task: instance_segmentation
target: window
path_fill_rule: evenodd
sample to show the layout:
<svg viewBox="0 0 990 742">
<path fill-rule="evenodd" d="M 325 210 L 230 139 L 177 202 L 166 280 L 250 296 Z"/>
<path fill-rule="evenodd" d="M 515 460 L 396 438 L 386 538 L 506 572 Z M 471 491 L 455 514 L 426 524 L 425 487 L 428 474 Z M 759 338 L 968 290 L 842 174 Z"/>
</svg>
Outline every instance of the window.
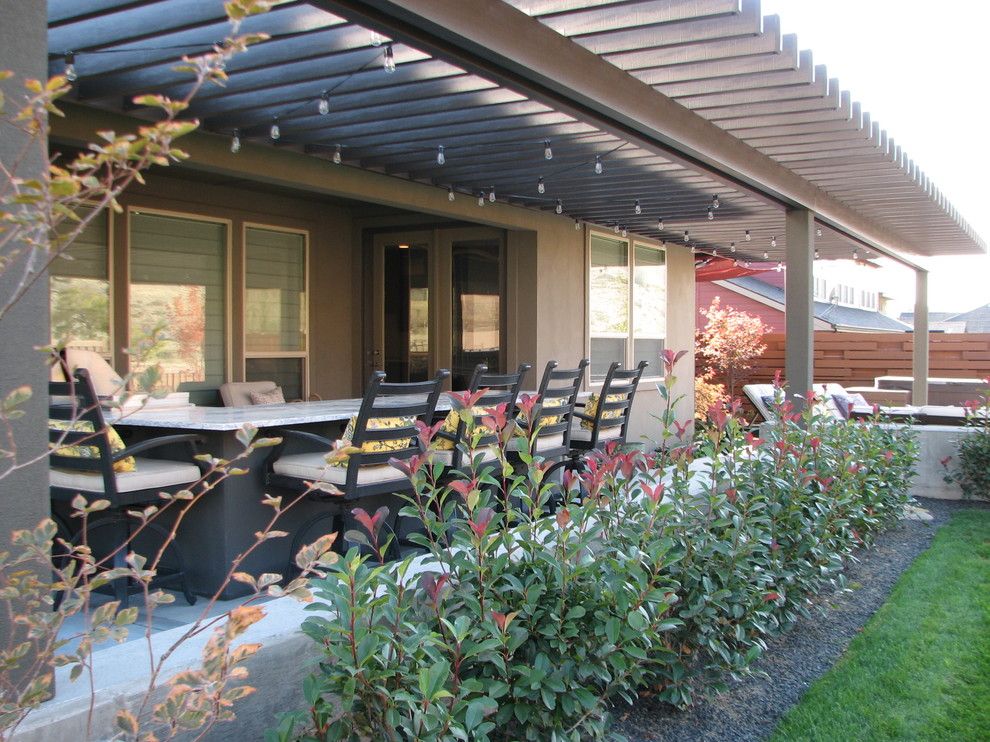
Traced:
<svg viewBox="0 0 990 742">
<path fill-rule="evenodd" d="M 655 370 L 659 362 L 659 352 L 663 349 L 666 329 L 666 269 L 664 252 L 650 246 L 635 244 L 631 252 L 629 242 L 592 233 L 591 237 L 589 283 L 589 316 L 591 375 L 592 381 L 602 381 L 611 362 L 618 361 L 625 367 L 632 367 L 641 360 L 647 360 Z"/>
<path fill-rule="evenodd" d="M 245 231 L 245 277 L 244 310 L 245 381 L 272 380 L 282 387 L 286 399 L 298 399 L 305 396 L 308 359 L 307 234 L 249 226 Z"/>
<path fill-rule="evenodd" d="M 50 267 L 51 338 L 54 343 L 65 342 L 67 346 L 95 351 L 109 360 L 112 354 L 110 324 L 110 286 L 108 264 L 108 218 L 105 210 L 96 214 L 63 257 L 57 258 Z M 71 229 L 74 223 L 66 221 L 62 231 Z"/>
<path fill-rule="evenodd" d="M 148 365 L 159 364 L 162 372 L 161 387 L 173 391 L 215 389 L 225 381 L 227 344 L 226 321 L 227 250 L 228 230 L 226 223 L 160 215 L 134 211 L 130 213 L 130 278 L 129 325 L 131 346 L 138 346 L 157 329 L 161 340 L 144 359 L 131 362 L 131 372 L 139 372 Z"/>
</svg>

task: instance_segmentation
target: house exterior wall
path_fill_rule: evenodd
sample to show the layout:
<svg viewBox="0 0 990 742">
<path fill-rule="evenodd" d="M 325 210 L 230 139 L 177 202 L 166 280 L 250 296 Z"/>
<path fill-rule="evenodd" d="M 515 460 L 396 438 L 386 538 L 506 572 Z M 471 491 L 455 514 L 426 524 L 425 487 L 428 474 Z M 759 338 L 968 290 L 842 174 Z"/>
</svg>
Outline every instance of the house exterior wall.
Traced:
<svg viewBox="0 0 990 742">
<path fill-rule="evenodd" d="M 697 309 L 696 314 L 696 328 L 700 330 L 704 327 L 706 320 L 700 313 L 700 309 L 708 307 L 716 296 L 721 297 L 722 307 L 729 307 L 755 315 L 771 328 L 770 332 L 785 332 L 785 316 L 783 311 L 709 281 L 697 283 L 696 296 Z"/>
<path fill-rule="evenodd" d="M 180 141 L 191 160 L 171 177 L 152 177 L 147 188 L 128 196 L 136 203 L 186 203 L 201 212 L 221 214 L 237 222 L 247 220 L 264 223 L 276 218 L 311 231 L 310 389 L 324 397 L 356 396 L 363 386 L 364 320 L 366 306 L 361 220 L 348 214 L 346 207 L 327 206 L 325 197 L 382 205 L 432 217 L 436 221 L 480 224 L 506 230 L 508 365 L 513 368 L 520 360 L 535 366 L 526 386 L 534 388 L 545 363 L 552 358 L 570 368 L 587 352 L 587 228 L 575 229 L 571 218 L 495 202 L 479 208 L 474 198 L 461 194 L 450 203 L 446 190 L 328 162 L 287 150 L 245 143 L 237 155 L 231 154 L 227 138 L 198 132 Z M 692 257 L 685 248 L 668 245 L 668 348 L 691 349 L 694 330 L 694 277 Z M 52 132 L 56 141 L 81 146 L 100 128 L 123 130 L 135 124 L 131 119 L 68 105 L 68 115 Z M 638 398 L 632 441 L 654 428 L 650 413 L 660 409 L 656 390 Z M 680 418 L 690 418 L 692 369 L 685 358 L 678 373 L 685 397 Z M 301 196 L 274 196 L 241 186 L 241 180 L 278 188 L 291 188 Z M 230 177 L 239 183 L 229 186 L 197 183 L 196 171 Z"/>
</svg>

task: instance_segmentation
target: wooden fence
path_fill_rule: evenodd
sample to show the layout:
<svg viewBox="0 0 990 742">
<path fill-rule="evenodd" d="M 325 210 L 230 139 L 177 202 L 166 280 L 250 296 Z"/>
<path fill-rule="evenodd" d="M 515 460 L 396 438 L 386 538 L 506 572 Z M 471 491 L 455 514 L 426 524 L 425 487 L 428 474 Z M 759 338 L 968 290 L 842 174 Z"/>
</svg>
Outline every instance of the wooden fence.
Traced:
<svg viewBox="0 0 990 742">
<path fill-rule="evenodd" d="M 846 386 L 872 386 L 874 377 L 888 375 L 912 376 L 913 335 L 909 333 L 856 333 L 816 332 L 814 339 L 814 376 L 816 382 L 836 382 Z M 990 334 L 963 333 L 957 334 L 933 333 L 929 335 L 929 377 L 984 378 L 990 375 Z M 737 381 L 737 394 L 741 394 L 741 385 L 747 383 L 765 383 L 771 380 L 776 370 L 784 370 L 785 356 L 785 334 L 773 333 L 765 337 L 766 350 L 755 366 Z"/>
</svg>

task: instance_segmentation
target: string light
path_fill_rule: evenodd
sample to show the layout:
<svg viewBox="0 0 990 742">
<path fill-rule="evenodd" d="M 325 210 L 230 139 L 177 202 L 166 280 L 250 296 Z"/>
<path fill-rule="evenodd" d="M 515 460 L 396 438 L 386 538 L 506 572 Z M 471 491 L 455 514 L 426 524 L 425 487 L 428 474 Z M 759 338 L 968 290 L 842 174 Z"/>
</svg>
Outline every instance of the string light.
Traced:
<svg viewBox="0 0 990 742">
<path fill-rule="evenodd" d="M 713 248 L 712 251 L 712 255 L 713 257 L 717 257 L 718 256 L 718 252 L 717 248 Z"/>
<path fill-rule="evenodd" d="M 551 147 L 550 140 L 546 139 L 544 142 L 544 158 L 547 160 L 552 160 L 553 156 L 552 148 Z"/>
<path fill-rule="evenodd" d="M 495 203 L 496 201 L 496 195 L 494 186 L 493 185 L 489 193 L 489 199 L 488 199 L 491 203 Z"/>
<path fill-rule="evenodd" d="M 379 47 L 383 42 L 381 35 L 375 31 L 371 32 L 370 42 L 371 46 L 375 47 Z"/>
<path fill-rule="evenodd" d="M 749 268 L 751 267 L 751 262 L 747 260 L 744 265 L 744 267 L 748 269 Z"/>
<path fill-rule="evenodd" d="M 239 129 L 234 129 L 230 145 L 230 149 L 231 153 L 236 154 L 240 151 L 241 147 L 241 141 L 239 133 Z"/>
<path fill-rule="evenodd" d="M 854 250 L 853 253 L 853 258 L 854 260 L 858 260 L 859 259 L 858 250 Z"/>
<path fill-rule="evenodd" d="M 392 44 L 388 44 L 385 49 L 383 63 L 383 69 L 387 74 L 391 74 L 395 72 L 396 66 Z"/>
<path fill-rule="evenodd" d="M 280 127 L 278 123 L 279 119 L 278 115 L 273 116 L 273 122 L 270 129 L 270 138 L 274 141 L 278 140 L 281 136 Z"/>
<path fill-rule="evenodd" d="M 662 217 L 659 217 L 657 223 L 657 228 L 660 232 L 664 230 L 664 221 Z"/>
<path fill-rule="evenodd" d="M 639 199 L 636 199 L 634 205 L 634 212 L 636 215 L 640 215 L 642 213 L 642 209 L 641 204 Z"/>
<path fill-rule="evenodd" d="M 446 162 L 444 145 L 438 145 L 436 158 L 436 162 L 438 166 L 443 166 Z"/>
<path fill-rule="evenodd" d="M 816 259 L 816 260 L 820 259 L 820 253 L 818 249 L 815 249 L 814 254 L 814 259 Z"/>
<path fill-rule="evenodd" d="M 712 208 L 717 209 L 720 207 L 720 202 L 719 198 L 717 194 L 716 194 L 712 196 L 712 205 L 711 203 Z"/>
<path fill-rule="evenodd" d="M 696 247 L 695 245 L 691 245 L 690 248 L 690 253 L 693 254 L 691 255 L 696 254 Z"/>
<path fill-rule="evenodd" d="M 544 179 L 542 176 L 538 178 L 537 190 L 539 194 L 544 194 L 546 189 L 545 186 Z"/>
<path fill-rule="evenodd" d="M 574 226 L 575 230 L 580 230 L 581 228 L 581 223 L 578 219 L 574 219 Z"/>
<path fill-rule="evenodd" d="M 319 114 L 325 116 L 329 114 L 330 110 L 330 105 L 329 92 L 325 90 L 322 91 L 318 105 L 318 110 Z"/>
<path fill-rule="evenodd" d="M 483 207 L 485 205 L 485 201 L 484 192 L 481 192 L 478 197 L 478 201 L 477 202 L 479 207 Z"/>
<path fill-rule="evenodd" d="M 75 57 L 74 53 L 70 51 L 71 52 L 66 52 L 64 60 L 64 70 L 63 74 L 67 81 L 72 82 L 76 81 L 78 78 L 78 74 L 75 65 Z"/>
<path fill-rule="evenodd" d="M 765 260 L 769 259 L 769 255 L 768 251 L 764 251 L 762 256 L 764 260 Z"/>
<path fill-rule="evenodd" d="M 685 230 L 683 234 L 683 241 L 686 245 L 689 241 L 689 231 Z"/>
<path fill-rule="evenodd" d="M 782 262 L 778 261 L 778 262 L 775 269 L 776 272 L 782 272 L 783 268 L 783 266 Z"/>
<path fill-rule="evenodd" d="M 559 198 L 558 200 L 557 198 L 555 208 L 555 213 L 559 215 L 563 213 L 563 209 L 562 202 Z"/>
<path fill-rule="evenodd" d="M 772 248 L 776 248 L 777 244 L 776 236 L 772 236 L 771 239 L 770 244 Z"/>
<path fill-rule="evenodd" d="M 624 227 L 622 227 L 621 232 L 621 236 L 623 237 L 627 237 L 628 235 L 627 229 Z"/>
<path fill-rule="evenodd" d="M 599 175 L 603 174 L 604 170 L 604 166 L 602 161 L 600 155 L 596 155 L 594 167 L 594 172 Z"/>
<path fill-rule="evenodd" d="M 619 234 L 620 230 L 620 226 L 617 224 L 616 223 L 613 227 L 613 232 L 617 234 Z"/>
<path fill-rule="evenodd" d="M 730 242 L 730 252 L 735 253 L 736 251 L 736 243 L 734 242 Z"/>
<path fill-rule="evenodd" d="M 337 144 L 335 148 L 334 152 L 332 156 L 332 160 L 335 165 L 340 165 L 342 161 L 341 145 Z"/>
<path fill-rule="evenodd" d="M 707 211 L 707 219 L 710 221 L 714 220 L 715 216 L 714 217 L 714 212 L 712 207 L 709 207 Z"/>
<path fill-rule="evenodd" d="M 747 242 L 751 241 L 752 238 L 749 230 L 745 230 L 744 240 Z"/>
<path fill-rule="evenodd" d="M 738 259 L 734 259 L 733 261 L 733 265 L 734 267 L 738 267 L 739 265 L 740 264 Z"/>
<path fill-rule="evenodd" d="M 447 197 L 449 202 L 451 202 L 455 201 L 455 192 L 453 188 L 449 186 Z"/>
<path fill-rule="evenodd" d="M 823 233 L 821 228 L 817 226 L 816 231 L 816 237 L 822 237 L 822 235 Z"/>
</svg>

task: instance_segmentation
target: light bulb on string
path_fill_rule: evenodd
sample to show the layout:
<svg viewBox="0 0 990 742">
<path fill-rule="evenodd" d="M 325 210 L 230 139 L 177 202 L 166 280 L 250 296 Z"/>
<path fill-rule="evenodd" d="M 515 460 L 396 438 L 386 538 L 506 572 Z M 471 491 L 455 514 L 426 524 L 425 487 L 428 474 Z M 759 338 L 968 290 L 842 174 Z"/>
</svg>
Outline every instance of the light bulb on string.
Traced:
<svg viewBox="0 0 990 742">
<path fill-rule="evenodd" d="M 600 156 L 596 154 L 594 169 L 595 174 L 601 175 L 603 173 L 604 169 L 603 163 Z"/>
<path fill-rule="evenodd" d="M 641 204 L 639 199 L 636 199 L 634 205 L 634 212 L 636 215 L 640 215 L 642 213 L 642 209 Z"/>
<path fill-rule="evenodd" d="M 371 31 L 370 42 L 371 46 L 375 47 L 379 47 L 383 42 L 382 36 L 376 31 Z"/>
<path fill-rule="evenodd" d="M 617 224 L 616 223 L 613 227 L 613 232 L 617 234 L 619 234 L 620 230 L 620 226 Z"/>
<path fill-rule="evenodd" d="M 660 232 L 664 230 L 664 221 L 662 217 L 658 219 L 657 224 L 657 228 Z"/>
<path fill-rule="evenodd" d="M 776 264 L 775 271 L 778 272 L 782 272 L 783 268 L 783 266 L 782 262 L 778 261 L 777 266 Z"/>
<path fill-rule="evenodd" d="M 733 265 L 734 267 L 738 267 L 739 265 L 740 264 L 738 259 L 734 259 L 733 261 Z"/>
<path fill-rule="evenodd" d="M 562 202 L 559 198 L 558 200 L 557 198 L 555 208 L 555 213 L 559 215 L 563 213 L 563 209 Z"/>
<path fill-rule="evenodd" d="M 390 43 L 385 49 L 383 63 L 383 69 L 388 74 L 393 74 L 396 70 L 396 65 L 394 57 L 393 47 Z"/>
<path fill-rule="evenodd" d="M 820 253 L 818 249 L 815 249 L 814 254 L 814 259 L 816 259 L 816 260 L 820 259 Z"/>
<path fill-rule="evenodd" d="M 822 235 L 823 233 L 821 228 L 817 226 L 816 231 L 816 237 L 822 237 Z"/>
<path fill-rule="evenodd" d="M 538 178 L 537 190 L 539 194 L 544 194 L 546 189 L 545 186 L 544 179 L 542 176 Z"/>
<path fill-rule="evenodd" d="M 730 252 L 735 253 L 736 251 L 736 243 L 734 242 L 730 242 Z"/>
<path fill-rule="evenodd" d="M 438 166 L 443 166 L 446 162 L 444 145 L 438 145 L 436 158 L 436 162 Z"/>
<path fill-rule="evenodd" d="M 485 197 L 484 192 L 481 192 L 478 197 L 478 198 L 477 202 L 479 207 L 483 207 L 485 204 Z"/>
<path fill-rule="evenodd" d="M 768 251 L 764 251 L 762 256 L 764 260 L 765 260 L 769 259 L 769 255 Z"/>
<path fill-rule="evenodd" d="M 550 140 L 546 139 L 544 142 L 544 158 L 547 160 L 552 160 L 553 156 L 552 148 L 551 147 Z"/>
<path fill-rule="evenodd" d="M 621 231 L 621 235 L 622 237 L 626 237 L 628 236 L 628 232 L 626 228 L 624 227 L 622 227 Z"/>
<path fill-rule="evenodd" d="M 281 136 L 281 132 L 279 124 L 279 118 L 277 115 L 273 117 L 273 122 L 270 128 L 270 138 L 274 141 L 278 140 Z"/>
<path fill-rule="evenodd" d="M 690 247 L 690 252 L 692 255 L 696 254 L 696 246 L 692 244 Z"/>
<path fill-rule="evenodd" d="M 771 239 L 770 244 L 772 248 L 776 248 L 777 244 L 776 236 L 772 236 Z"/>
<path fill-rule="evenodd" d="M 709 207 L 707 211 L 707 219 L 710 221 L 714 220 L 714 212 L 712 207 Z"/>
<path fill-rule="evenodd" d="M 581 224 L 580 220 L 576 219 L 574 221 L 574 226 L 575 230 L 580 230 L 581 228 Z"/>
<path fill-rule="evenodd" d="M 241 141 L 239 133 L 239 129 L 234 129 L 230 145 L 230 149 L 231 153 L 236 154 L 241 150 Z"/>
<path fill-rule="evenodd" d="M 68 52 L 65 54 L 64 65 L 64 69 L 63 74 L 67 81 L 72 82 L 76 81 L 78 78 L 78 74 L 75 65 L 75 56 L 73 52 Z"/>
<path fill-rule="evenodd" d="M 685 230 L 683 234 L 683 241 L 686 245 L 689 241 L 689 231 Z"/>
<path fill-rule="evenodd" d="M 750 230 L 745 230 L 744 238 L 746 242 L 747 242 L 751 241 L 752 237 L 751 236 Z"/>
<path fill-rule="evenodd" d="M 713 209 L 718 209 L 720 206 L 720 202 L 719 198 L 717 194 L 715 194 L 712 198 L 712 203 L 711 205 Z"/>
<path fill-rule="evenodd" d="M 854 250 L 853 253 L 853 260 L 858 260 L 859 258 L 858 250 Z"/>
<path fill-rule="evenodd" d="M 495 190 L 493 185 L 489 193 L 489 200 L 492 204 L 496 202 L 496 195 Z"/>
<path fill-rule="evenodd" d="M 712 251 L 712 255 L 713 257 L 717 257 L 718 256 L 718 252 L 717 248 L 713 248 Z"/>
<path fill-rule="evenodd" d="M 325 90 L 321 94 L 318 105 L 318 110 L 319 114 L 325 116 L 329 114 L 330 110 L 330 105 L 329 92 Z"/>
<path fill-rule="evenodd" d="M 455 201 L 455 192 L 453 188 L 449 186 L 447 197 L 449 202 L 451 202 Z"/>
<path fill-rule="evenodd" d="M 334 152 L 332 156 L 332 160 L 334 164 L 339 165 L 342 161 L 342 157 L 341 146 L 339 144 L 335 146 Z"/>
</svg>

